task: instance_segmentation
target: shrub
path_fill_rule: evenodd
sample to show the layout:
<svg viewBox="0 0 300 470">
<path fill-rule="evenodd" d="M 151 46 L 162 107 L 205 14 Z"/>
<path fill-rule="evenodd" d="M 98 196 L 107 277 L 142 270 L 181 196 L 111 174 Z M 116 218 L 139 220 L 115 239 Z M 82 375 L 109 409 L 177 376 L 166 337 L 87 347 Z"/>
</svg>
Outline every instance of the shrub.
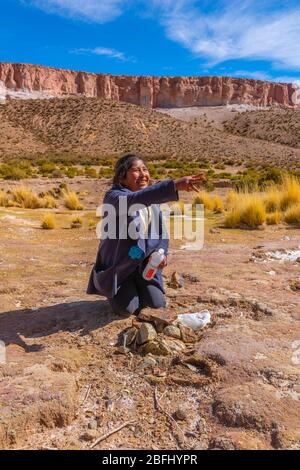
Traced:
<svg viewBox="0 0 300 470">
<path fill-rule="evenodd" d="M 47 208 L 57 208 L 57 203 L 56 199 L 52 196 L 50 195 L 46 195 L 44 198 L 44 207 Z"/>
<path fill-rule="evenodd" d="M 70 210 L 81 210 L 83 209 L 83 205 L 80 203 L 78 198 L 75 192 L 70 190 L 64 190 L 63 194 L 64 200 L 64 206 Z"/>
<path fill-rule="evenodd" d="M 237 209 L 233 209 L 231 211 L 227 213 L 224 223 L 225 227 L 230 228 L 238 228 L 240 224 L 241 218 L 241 214 L 239 210 Z"/>
<path fill-rule="evenodd" d="M 300 225 L 300 204 L 297 204 L 297 205 L 290 207 L 285 214 L 285 215 L 284 219 L 286 223 L 294 225 Z"/>
<path fill-rule="evenodd" d="M 1 165 L 0 166 L 0 177 L 1 177 L 6 180 L 20 180 L 25 178 L 28 176 L 25 170 L 21 168 L 10 165 L 3 164 Z"/>
<path fill-rule="evenodd" d="M 0 207 L 8 207 L 10 205 L 10 201 L 8 196 L 7 195 L 4 191 L 0 190 Z"/>
<path fill-rule="evenodd" d="M 97 178 L 97 172 L 94 168 L 90 167 L 86 167 L 84 172 L 85 176 L 92 178 Z"/>
<path fill-rule="evenodd" d="M 179 201 L 171 205 L 170 210 L 171 208 L 171 213 L 175 214 L 176 215 L 183 215 L 185 212 L 184 202 L 183 201 Z"/>
<path fill-rule="evenodd" d="M 98 221 L 97 221 L 93 219 L 89 219 L 88 225 L 89 227 L 89 229 L 93 229 L 96 228 Z"/>
<path fill-rule="evenodd" d="M 52 214 L 49 213 L 44 215 L 41 226 L 43 229 L 47 229 L 48 230 L 56 228 L 56 222 L 54 217 L 53 214 Z"/>
<path fill-rule="evenodd" d="M 267 225 L 277 225 L 281 223 L 282 219 L 282 213 L 278 211 L 271 213 L 267 215 L 266 220 Z"/>
<path fill-rule="evenodd" d="M 216 195 L 213 199 L 213 211 L 216 213 L 222 213 L 224 209 L 223 201 L 220 196 Z"/>
<path fill-rule="evenodd" d="M 79 217 L 79 216 L 75 216 L 77 217 L 72 218 L 71 224 L 71 228 L 80 228 L 82 226 L 83 222 L 82 218 Z"/>
<path fill-rule="evenodd" d="M 231 204 L 229 213 L 225 216 L 225 226 L 229 228 L 235 228 L 239 226 L 244 225 L 250 228 L 256 228 L 264 223 L 266 219 L 266 214 L 263 202 L 260 196 L 256 194 L 246 193 L 248 192 L 240 193 L 234 193 L 234 191 L 231 195 Z"/>
<path fill-rule="evenodd" d="M 70 167 L 65 171 L 65 175 L 70 178 L 74 178 L 76 175 L 77 177 L 78 171 L 76 167 Z"/>
<path fill-rule="evenodd" d="M 241 214 L 241 223 L 246 225 L 251 228 L 256 228 L 261 225 L 266 221 L 266 214 L 264 206 L 262 200 L 257 196 L 253 196 L 247 201 L 242 209 Z"/>
<path fill-rule="evenodd" d="M 12 191 L 13 200 L 16 202 L 19 207 L 31 209 L 35 209 L 43 207 L 43 203 L 42 199 L 38 197 L 35 193 L 23 186 L 18 188 L 17 188 Z"/>
<path fill-rule="evenodd" d="M 272 186 L 267 192 L 264 198 L 264 204 L 267 212 L 269 213 L 278 212 L 281 206 L 282 194 L 279 189 L 274 186 Z"/>
<path fill-rule="evenodd" d="M 198 204 L 202 204 L 204 205 L 204 209 L 209 211 L 214 209 L 214 202 L 212 197 L 205 191 L 201 191 L 194 199 L 193 202 L 193 206 L 195 206 Z"/>
<path fill-rule="evenodd" d="M 299 180 L 295 177 L 291 176 L 285 176 L 283 181 L 282 192 L 283 192 L 281 202 L 281 209 L 284 210 L 296 204 L 300 203 L 300 184 Z"/>
</svg>

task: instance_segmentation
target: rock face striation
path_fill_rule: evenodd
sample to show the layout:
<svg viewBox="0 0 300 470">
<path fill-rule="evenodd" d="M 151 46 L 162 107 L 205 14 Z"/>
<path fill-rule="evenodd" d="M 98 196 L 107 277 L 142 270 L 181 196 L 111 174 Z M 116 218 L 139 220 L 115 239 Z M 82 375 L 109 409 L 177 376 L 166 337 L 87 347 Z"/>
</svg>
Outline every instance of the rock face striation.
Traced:
<svg viewBox="0 0 300 470">
<path fill-rule="evenodd" d="M 81 72 L 27 64 L 0 62 L 0 98 L 4 99 L 8 96 L 19 98 L 47 98 L 74 95 L 83 95 L 89 97 L 97 97 L 122 101 L 150 108 L 161 108 L 205 106 L 218 106 L 230 104 L 244 104 L 263 107 L 280 105 L 290 107 L 295 107 L 295 89 L 292 84 L 282 83 L 275 83 L 257 80 L 216 76 L 170 77 L 135 76 L 100 74 Z"/>
</svg>

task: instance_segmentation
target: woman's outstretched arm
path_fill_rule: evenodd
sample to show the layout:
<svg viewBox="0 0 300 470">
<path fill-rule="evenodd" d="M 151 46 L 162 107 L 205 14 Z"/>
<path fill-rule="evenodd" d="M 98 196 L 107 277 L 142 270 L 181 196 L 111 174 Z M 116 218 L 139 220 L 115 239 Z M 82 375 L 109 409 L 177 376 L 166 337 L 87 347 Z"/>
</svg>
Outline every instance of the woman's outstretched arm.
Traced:
<svg viewBox="0 0 300 470">
<path fill-rule="evenodd" d="M 190 191 L 198 191 L 199 184 L 206 180 L 202 173 L 201 175 L 191 176 L 184 177 L 176 180 L 168 179 L 162 181 L 135 192 L 133 192 L 125 188 L 118 188 L 109 190 L 106 194 L 104 199 L 104 203 L 113 205 L 118 210 L 120 197 L 126 197 L 128 207 L 134 204 L 140 204 L 145 206 L 149 206 L 152 204 L 159 204 L 171 201 L 176 201 L 179 199 L 178 192 L 179 190 Z"/>
</svg>

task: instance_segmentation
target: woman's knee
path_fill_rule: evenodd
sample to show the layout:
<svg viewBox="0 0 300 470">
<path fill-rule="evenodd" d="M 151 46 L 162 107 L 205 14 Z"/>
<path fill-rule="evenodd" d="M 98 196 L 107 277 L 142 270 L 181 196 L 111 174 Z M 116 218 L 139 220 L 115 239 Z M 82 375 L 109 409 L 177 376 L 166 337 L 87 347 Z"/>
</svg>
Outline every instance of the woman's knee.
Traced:
<svg viewBox="0 0 300 470">
<path fill-rule="evenodd" d="M 129 303 L 122 302 L 120 299 L 114 299 L 116 298 L 110 299 L 110 301 L 109 302 L 113 311 L 116 315 L 121 316 L 131 315 L 135 313 L 138 310 L 139 306 L 139 300 L 136 296 L 135 298 L 131 299 Z"/>
<path fill-rule="evenodd" d="M 144 295 L 141 303 L 143 307 L 157 308 L 165 308 L 166 306 L 166 302 L 165 297 L 163 293 L 160 289 L 155 286 L 148 286 L 147 291 L 147 295 Z"/>
</svg>

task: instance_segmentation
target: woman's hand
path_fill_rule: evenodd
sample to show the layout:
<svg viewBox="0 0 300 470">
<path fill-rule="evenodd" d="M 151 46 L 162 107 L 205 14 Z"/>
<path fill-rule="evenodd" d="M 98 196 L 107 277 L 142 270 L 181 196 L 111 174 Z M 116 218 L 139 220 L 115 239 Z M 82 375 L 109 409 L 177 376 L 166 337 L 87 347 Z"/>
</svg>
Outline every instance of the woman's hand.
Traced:
<svg viewBox="0 0 300 470">
<path fill-rule="evenodd" d="M 194 191 L 199 192 L 199 187 L 202 183 L 207 181 L 206 175 L 203 173 L 199 173 L 198 175 L 188 176 L 175 180 L 175 186 L 176 190 L 185 191 Z"/>
<path fill-rule="evenodd" d="M 167 256 L 165 256 L 163 261 L 162 261 L 158 267 L 158 269 L 162 269 L 167 266 Z"/>
</svg>

